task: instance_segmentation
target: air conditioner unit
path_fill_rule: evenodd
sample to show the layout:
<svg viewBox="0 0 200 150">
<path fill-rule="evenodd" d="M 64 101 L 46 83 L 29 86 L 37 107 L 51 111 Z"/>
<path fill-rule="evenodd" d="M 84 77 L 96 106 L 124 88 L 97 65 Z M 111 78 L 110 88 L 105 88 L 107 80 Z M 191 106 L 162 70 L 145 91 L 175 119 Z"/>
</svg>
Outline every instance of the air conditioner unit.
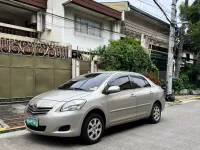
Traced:
<svg viewBox="0 0 200 150">
<path fill-rule="evenodd" d="M 30 23 L 32 24 L 36 24 L 37 22 L 37 16 L 36 15 L 32 15 L 31 18 L 31 22 Z"/>
</svg>

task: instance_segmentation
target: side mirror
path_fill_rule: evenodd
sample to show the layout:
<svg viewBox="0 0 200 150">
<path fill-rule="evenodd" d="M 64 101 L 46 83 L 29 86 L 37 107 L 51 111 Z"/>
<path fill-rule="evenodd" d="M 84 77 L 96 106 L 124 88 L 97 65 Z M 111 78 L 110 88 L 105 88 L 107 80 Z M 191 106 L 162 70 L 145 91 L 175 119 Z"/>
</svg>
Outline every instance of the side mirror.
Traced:
<svg viewBox="0 0 200 150">
<path fill-rule="evenodd" d="M 108 94 L 113 93 L 121 92 L 120 91 L 120 87 L 118 86 L 112 86 L 110 87 L 109 87 L 107 92 Z"/>
</svg>

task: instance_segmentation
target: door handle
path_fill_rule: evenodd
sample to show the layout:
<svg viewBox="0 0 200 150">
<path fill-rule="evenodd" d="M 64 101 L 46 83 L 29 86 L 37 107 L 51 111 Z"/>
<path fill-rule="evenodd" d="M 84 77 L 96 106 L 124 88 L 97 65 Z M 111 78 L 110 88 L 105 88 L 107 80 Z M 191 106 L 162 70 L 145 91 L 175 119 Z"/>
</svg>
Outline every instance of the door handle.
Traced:
<svg viewBox="0 0 200 150">
<path fill-rule="evenodd" d="M 131 94 L 131 97 L 136 97 L 136 95 L 135 94 Z"/>
</svg>

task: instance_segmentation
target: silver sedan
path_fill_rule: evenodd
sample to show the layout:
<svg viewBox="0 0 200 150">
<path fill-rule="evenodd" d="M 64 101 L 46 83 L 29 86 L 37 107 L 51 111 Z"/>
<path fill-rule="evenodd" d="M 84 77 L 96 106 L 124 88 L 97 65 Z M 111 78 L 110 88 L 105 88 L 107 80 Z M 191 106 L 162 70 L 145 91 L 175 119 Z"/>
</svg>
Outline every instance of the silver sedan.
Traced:
<svg viewBox="0 0 200 150">
<path fill-rule="evenodd" d="M 165 106 L 164 92 L 163 89 L 156 85 L 147 78 L 138 73 L 126 72 L 103 72 L 101 73 L 93 73 L 82 75 L 67 82 L 56 89 L 42 94 L 33 98 L 25 109 L 25 122 L 27 130 L 33 133 L 50 136 L 69 137 L 73 137 L 80 136 L 86 143 L 91 144 L 97 143 L 101 138 L 105 129 L 114 126 L 134 121 L 145 118 L 149 118 L 152 123 L 158 123 L 161 118 L 161 112 Z"/>
</svg>

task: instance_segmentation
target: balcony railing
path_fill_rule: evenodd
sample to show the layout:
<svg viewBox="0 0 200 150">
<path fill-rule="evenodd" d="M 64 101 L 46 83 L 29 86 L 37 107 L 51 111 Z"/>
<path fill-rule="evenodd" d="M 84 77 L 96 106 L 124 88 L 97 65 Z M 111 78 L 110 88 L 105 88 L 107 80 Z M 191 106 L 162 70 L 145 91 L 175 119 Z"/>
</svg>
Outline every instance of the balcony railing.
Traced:
<svg viewBox="0 0 200 150">
<path fill-rule="evenodd" d="M 21 36 L 33 38 L 37 38 L 38 36 L 38 32 L 37 34 L 36 30 L 28 28 L 18 26 L 2 23 L 0 23 L 0 33 L 3 33 L 8 34 Z"/>
<path fill-rule="evenodd" d="M 159 31 L 148 28 L 143 26 L 139 26 L 135 23 L 130 21 L 125 21 L 123 25 L 122 24 L 121 32 L 122 34 L 126 34 L 130 33 L 139 34 L 137 35 L 142 34 L 148 35 L 152 37 L 153 37 L 167 41 L 168 41 L 169 36 L 168 35 L 167 33 L 163 33 Z"/>
</svg>

